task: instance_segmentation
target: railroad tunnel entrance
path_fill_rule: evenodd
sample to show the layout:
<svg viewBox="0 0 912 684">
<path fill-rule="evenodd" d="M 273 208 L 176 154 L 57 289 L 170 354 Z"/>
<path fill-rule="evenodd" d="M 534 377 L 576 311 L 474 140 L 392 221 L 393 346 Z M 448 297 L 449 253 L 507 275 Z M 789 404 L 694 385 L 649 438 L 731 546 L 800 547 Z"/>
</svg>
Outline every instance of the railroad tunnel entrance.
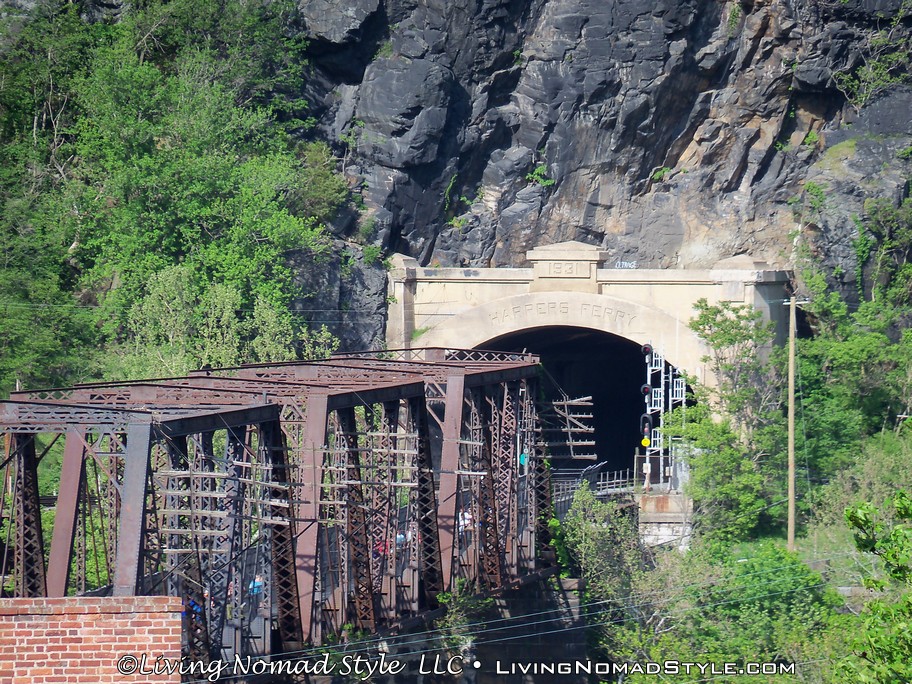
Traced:
<svg viewBox="0 0 912 684">
<path fill-rule="evenodd" d="M 587 328 L 567 326 L 546 326 L 518 331 L 498 337 L 481 344 L 478 348 L 502 351 L 526 351 L 539 355 L 545 371 L 543 386 L 549 401 L 559 398 L 560 389 L 571 397 L 591 396 L 595 446 L 588 449 L 609 472 L 634 468 L 634 455 L 640 441 L 639 420 L 644 411 L 644 397 L 640 389 L 647 377 L 646 362 L 639 344 L 614 334 Z M 553 464 L 556 469 L 581 469 L 595 462 L 562 460 Z"/>
</svg>

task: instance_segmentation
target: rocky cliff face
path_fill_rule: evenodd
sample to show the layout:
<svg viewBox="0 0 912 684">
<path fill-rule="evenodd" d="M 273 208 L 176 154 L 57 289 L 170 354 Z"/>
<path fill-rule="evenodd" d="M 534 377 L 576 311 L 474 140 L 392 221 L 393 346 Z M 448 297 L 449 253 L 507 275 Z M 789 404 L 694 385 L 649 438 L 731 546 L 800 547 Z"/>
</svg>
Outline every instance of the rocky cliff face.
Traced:
<svg viewBox="0 0 912 684">
<path fill-rule="evenodd" d="M 570 239 L 595 244 L 611 253 L 610 267 L 704 268 L 725 257 L 746 254 L 780 268 L 795 265 L 796 245 L 802 241 L 830 275 L 831 283 L 853 297 L 857 270 L 855 243 L 866 197 L 887 197 L 898 203 L 908 194 L 912 149 L 912 91 L 902 84 L 880 87 L 896 73 L 912 73 L 912 0 L 411 0 L 298 0 L 303 29 L 310 43 L 312 70 L 308 93 L 319 134 L 334 146 L 350 184 L 363 201 L 363 209 L 346 211 L 333 227 L 338 248 L 332 263 L 313 274 L 306 261 L 300 268 L 302 282 L 313 295 L 299 306 L 342 338 L 345 349 L 374 346 L 383 341 L 384 275 L 376 256 L 379 248 L 416 257 L 425 266 L 519 266 L 531 247 Z M 84 5 L 87 19 L 117 20 L 123 0 L 100 0 Z M 29 0 L 0 1 L 0 14 L 21 14 L 34 4 Z M 855 80 L 860 68 L 892 64 L 898 71 Z M 372 243 L 370 253 L 356 244 Z"/>
<path fill-rule="evenodd" d="M 312 100 L 322 134 L 335 143 L 353 187 L 360 188 L 374 239 L 388 249 L 417 257 L 423 265 L 507 266 L 520 264 L 531 246 L 572 239 L 600 245 L 628 266 L 676 268 L 707 266 L 722 258 L 744 253 L 778 266 L 790 265 L 795 229 L 803 229 L 821 260 L 845 280 L 855 273 L 852 243 L 863 199 L 871 194 L 898 198 L 906 192 L 904 163 L 896 153 L 910 145 L 912 96 L 900 87 L 872 95 L 869 106 L 854 107 L 839 89 L 833 73 L 852 71 L 871 57 L 869 38 L 909 4 L 898 0 L 654 0 L 300 0 L 313 57 Z M 901 21 L 890 40 L 906 41 L 908 29 Z M 351 216 L 339 231 L 355 230 Z"/>
</svg>

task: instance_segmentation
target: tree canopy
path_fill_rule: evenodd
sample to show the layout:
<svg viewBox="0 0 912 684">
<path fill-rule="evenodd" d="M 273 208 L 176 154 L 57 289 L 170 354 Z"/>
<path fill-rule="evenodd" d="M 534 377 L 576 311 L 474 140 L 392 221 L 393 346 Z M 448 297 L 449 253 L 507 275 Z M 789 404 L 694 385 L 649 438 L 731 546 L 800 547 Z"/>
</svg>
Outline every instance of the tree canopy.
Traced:
<svg viewBox="0 0 912 684">
<path fill-rule="evenodd" d="M 349 195 L 326 144 L 308 140 L 307 102 L 301 98 L 307 73 L 305 50 L 294 3 L 225 1 L 201 6 L 188 0 L 130 5 L 116 23 L 84 21 L 79 3 L 43 2 L 24 20 L 10 22 L 0 49 L 0 228 L 3 238 L 0 302 L 10 323 L 0 333 L 7 350 L 0 365 L 0 390 L 8 391 L 17 380 L 27 385 L 156 369 L 178 372 L 196 364 L 290 357 L 308 332 L 304 321 L 289 314 L 288 303 L 299 293 L 287 261 L 290 253 L 306 251 L 316 264 L 329 248 L 324 225 Z"/>
</svg>

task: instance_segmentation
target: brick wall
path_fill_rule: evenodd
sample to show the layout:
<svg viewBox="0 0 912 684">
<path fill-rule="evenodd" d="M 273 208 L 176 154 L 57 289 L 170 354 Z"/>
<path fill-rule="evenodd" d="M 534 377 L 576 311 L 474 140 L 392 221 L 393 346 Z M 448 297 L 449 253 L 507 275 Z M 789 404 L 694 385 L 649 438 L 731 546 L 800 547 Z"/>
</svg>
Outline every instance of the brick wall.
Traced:
<svg viewBox="0 0 912 684">
<path fill-rule="evenodd" d="M 181 639 L 181 603 L 178 597 L 124 597 L 86 598 L 0 599 L 0 682 L 15 684 L 107 684 L 137 682 L 152 684 L 180 683 L 180 674 L 152 674 L 136 672 L 130 676 L 118 672 L 118 662 L 124 655 L 135 654 L 139 660 L 144 653 L 149 671 L 160 654 L 175 664 L 180 657 Z M 128 667 L 132 662 L 128 660 L 122 663 Z"/>
</svg>

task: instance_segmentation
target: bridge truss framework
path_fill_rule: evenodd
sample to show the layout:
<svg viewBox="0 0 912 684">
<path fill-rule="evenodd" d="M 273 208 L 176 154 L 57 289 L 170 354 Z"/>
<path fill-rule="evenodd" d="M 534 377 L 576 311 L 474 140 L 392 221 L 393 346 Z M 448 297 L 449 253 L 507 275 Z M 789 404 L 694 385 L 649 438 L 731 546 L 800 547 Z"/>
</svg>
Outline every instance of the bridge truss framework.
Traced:
<svg viewBox="0 0 912 684">
<path fill-rule="evenodd" d="M 538 358 L 534 355 L 438 348 L 342 355 L 323 361 L 283 363 L 197 371 L 183 377 L 17 392 L 0 404 L 5 543 L 2 572 L 12 578 L 14 595 L 27 597 L 79 595 L 99 591 L 120 595 L 169 594 L 185 600 L 185 656 L 201 660 L 292 650 L 337 640 L 348 625 L 366 632 L 391 627 L 436 607 L 438 594 L 455 589 L 461 577 L 479 590 L 496 590 L 538 570 L 545 563 L 550 490 L 536 407 Z M 41 518 L 37 465 L 63 442 L 59 489 L 49 549 Z"/>
</svg>

